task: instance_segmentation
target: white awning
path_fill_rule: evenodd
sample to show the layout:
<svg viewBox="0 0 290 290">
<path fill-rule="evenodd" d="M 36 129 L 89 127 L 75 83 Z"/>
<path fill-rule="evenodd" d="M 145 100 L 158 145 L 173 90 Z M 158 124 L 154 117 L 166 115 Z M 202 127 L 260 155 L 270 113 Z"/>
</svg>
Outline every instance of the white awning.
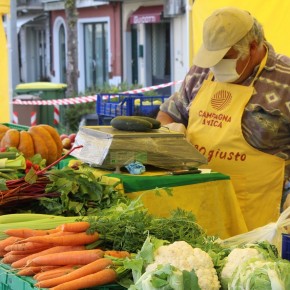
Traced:
<svg viewBox="0 0 290 290">
<path fill-rule="evenodd" d="M 22 26 L 30 22 L 31 21 L 32 21 L 38 17 L 42 15 L 40 14 L 36 14 L 32 15 L 25 15 L 18 17 L 17 18 L 17 32 L 18 34 Z"/>
<path fill-rule="evenodd" d="M 17 28 L 17 32 L 18 34 L 22 26 L 26 24 L 40 16 L 42 15 L 40 14 L 36 14 L 32 15 L 25 15 L 17 17 L 17 22 L 16 24 Z M 6 17 L 3 22 L 3 25 L 6 32 L 7 30 L 8 22 L 7 17 Z"/>
</svg>

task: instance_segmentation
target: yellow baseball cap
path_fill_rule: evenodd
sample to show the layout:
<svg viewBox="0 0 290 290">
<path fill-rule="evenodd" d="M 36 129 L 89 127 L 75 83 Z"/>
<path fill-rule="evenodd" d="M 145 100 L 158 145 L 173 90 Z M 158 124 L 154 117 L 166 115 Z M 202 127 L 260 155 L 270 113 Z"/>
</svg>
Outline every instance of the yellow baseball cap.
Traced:
<svg viewBox="0 0 290 290">
<path fill-rule="evenodd" d="M 254 17 L 247 11 L 233 7 L 226 7 L 215 10 L 205 21 L 203 27 L 203 42 L 193 61 L 194 64 L 200 67 L 207 68 L 212 67 L 218 63 L 223 58 L 230 48 L 243 38 L 251 29 L 254 23 Z"/>
</svg>

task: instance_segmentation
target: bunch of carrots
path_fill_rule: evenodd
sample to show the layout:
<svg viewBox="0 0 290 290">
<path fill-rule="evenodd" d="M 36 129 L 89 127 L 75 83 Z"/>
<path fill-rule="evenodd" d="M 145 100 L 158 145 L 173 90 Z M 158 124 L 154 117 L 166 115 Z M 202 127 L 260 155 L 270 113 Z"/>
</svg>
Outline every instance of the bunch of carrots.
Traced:
<svg viewBox="0 0 290 290">
<path fill-rule="evenodd" d="M 32 276 L 36 281 L 35 286 L 41 288 L 48 288 L 52 290 L 75 290 L 108 284 L 116 282 L 118 278 L 118 274 L 112 258 L 123 258 L 130 257 L 129 253 L 125 251 L 120 251 L 96 249 L 87 250 L 86 246 L 99 240 L 99 233 L 88 234 L 87 231 L 91 225 L 85 221 L 78 221 L 63 224 L 53 229 L 47 230 L 38 230 L 26 228 L 14 229 L 8 229 L 4 232 L 8 237 L 0 241 L 0 254 L 2 257 L 2 263 L 9 264 L 12 268 L 16 269 L 18 275 L 27 276 Z"/>
</svg>

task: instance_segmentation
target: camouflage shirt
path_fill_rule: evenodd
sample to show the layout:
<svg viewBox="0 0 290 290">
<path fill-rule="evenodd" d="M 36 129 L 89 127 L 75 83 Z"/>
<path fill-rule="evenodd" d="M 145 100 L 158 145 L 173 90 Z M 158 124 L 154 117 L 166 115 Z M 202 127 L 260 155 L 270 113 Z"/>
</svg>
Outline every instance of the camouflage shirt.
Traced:
<svg viewBox="0 0 290 290">
<path fill-rule="evenodd" d="M 268 58 L 265 67 L 256 81 L 254 85 L 254 92 L 245 109 L 242 119 L 242 130 L 246 141 L 255 148 L 266 153 L 275 155 L 287 160 L 290 159 L 290 58 L 280 54 L 276 54 L 272 46 L 267 42 L 268 52 Z M 189 71 L 186 76 L 179 91 L 175 93 L 165 102 L 161 105 L 160 110 L 167 113 L 177 122 L 181 122 L 187 127 L 189 110 L 191 103 L 203 82 L 208 76 L 209 70 L 194 66 Z M 256 67 L 252 74 L 241 85 L 249 86 L 252 81 L 257 71 L 258 67 Z"/>
</svg>

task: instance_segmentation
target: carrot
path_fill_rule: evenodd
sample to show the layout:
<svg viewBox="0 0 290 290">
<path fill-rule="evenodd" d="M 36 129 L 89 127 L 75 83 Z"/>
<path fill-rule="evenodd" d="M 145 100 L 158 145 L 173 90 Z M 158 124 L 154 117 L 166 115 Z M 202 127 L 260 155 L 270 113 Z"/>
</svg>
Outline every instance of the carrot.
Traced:
<svg viewBox="0 0 290 290">
<path fill-rule="evenodd" d="M 117 276 L 116 271 L 110 268 L 107 268 L 93 274 L 90 274 L 74 280 L 61 284 L 58 285 L 54 287 L 50 288 L 50 290 L 77 290 L 90 287 L 99 286 L 115 282 L 117 280 Z"/>
<path fill-rule="evenodd" d="M 17 272 L 17 275 L 24 276 L 32 276 L 38 273 L 45 271 L 51 270 L 56 268 L 56 266 L 30 266 L 22 269 Z"/>
<path fill-rule="evenodd" d="M 64 266 L 56 266 L 57 268 L 39 273 L 35 274 L 33 277 L 37 282 L 42 281 L 50 279 L 59 277 L 63 275 L 65 275 L 80 268 L 81 267 L 83 267 L 83 265 L 68 265 Z"/>
<path fill-rule="evenodd" d="M 33 276 L 33 279 L 38 281 L 39 278 L 39 276 L 41 280 L 42 276 L 44 276 L 52 274 L 56 272 L 56 273 L 63 270 L 60 269 L 64 268 L 68 268 L 72 267 L 69 265 L 65 265 L 67 266 L 52 266 L 51 267 L 55 267 L 54 268 L 50 270 L 44 271 L 37 273 Z M 33 267 L 49 267 L 51 266 L 32 266 Z"/>
<path fill-rule="evenodd" d="M 4 255 L 8 253 L 7 251 L 3 250 L 1 251 L 0 252 L 0 257 L 4 257 Z"/>
<path fill-rule="evenodd" d="M 27 256 L 28 255 L 17 255 L 8 253 L 2 258 L 1 262 L 7 264 L 12 264 L 12 263 L 17 261 Z"/>
<path fill-rule="evenodd" d="M 59 253 L 54 253 L 40 256 L 32 259 L 31 263 L 33 263 L 30 265 L 60 265 L 58 266 L 65 265 L 84 265 L 101 258 L 103 257 L 104 253 L 102 250 L 98 249 L 94 249 L 92 250 L 68 251 L 67 252 Z"/>
<path fill-rule="evenodd" d="M 111 265 L 112 265 L 112 259 L 102 258 L 88 264 L 81 267 L 81 268 L 77 269 L 74 271 L 65 275 L 59 277 L 41 281 L 40 281 L 34 285 L 41 288 L 50 288 L 66 282 L 68 282 L 82 277 L 102 270 L 106 268 Z"/>
<path fill-rule="evenodd" d="M 4 231 L 4 233 L 10 236 L 18 237 L 23 238 L 27 238 L 33 236 L 41 236 L 48 235 L 59 230 L 55 229 L 51 230 L 39 230 L 27 228 L 12 228 Z"/>
<path fill-rule="evenodd" d="M 73 232 L 58 231 L 53 233 L 52 233 L 47 236 L 51 237 L 55 237 L 69 235 L 76 234 Z"/>
<path fill-rule="evenodd" d="M 92 243 L 98 240 L 100 235 L 96 232 L 92 234 L 88 234 L 84 232 L 80 232 L 82 233 L 76 233 L 72 235 L 66 235 L 50 237 L 49 235 L 47 236 L 36 236 L 25 239 L 28 242 L 47 243 L 45 244 L 62 245 L 62 246 L 69 245 L 73 245 L 75 246 L 80 245 L 84 245 Z"/>
<path fill-rule="evenodd" d="M 35 249 L 43 249 L 45 245 L 46 247 L 47 245 L 37 242 L 32 242 L 28 241 L 28 242 L 15 243 L 5 247 L 5 250 L 9 252 L 10 251 L 23 251 Z"/>
<path fill-rule="evenodd" d="M 75 234 L 75 232 L 71 232 L 58 230 L 59 231 L 50 234 L 49 237 L 61 236 L 64 235 Z"/>
<path fill-rule="evenodd" d="M 19 240 L 23 240 L 21 238 L 12 236 L 10 236 L 6 238 L 5 239 L 0 241 L 0 251 L 2 251 L 6 248 L 5 247 L 15 243 L 16 242 L 21 241 Z"/>
<path fill-rule="evenodd" d="M 76 222 L 66 223 L 60 226 L 61 230 L 61 231 L 68 232 L 74 232 L 76 233 L 85 232 L 90 226 L 89 222 L 83 221 L 78 221 L 80 222 Z"/>
<path fill-rule="evenodd" d="M 9 253 L 14 254 L 24 254 L 22 253 L 29 254 L 33 254 L 49 248 L 51 248 L 51 246 L 49 245 L 44 245 L 44 246 L 40 248 L 36 248 L 28 250 L 15 250 L 9 251 Z"/>
<path fill-rule="evenodd" d="M 11 264 L 12 267 L 15 268 L 19 268 L 24 267 L 30 265 L 31 261 L 35 258 L 39 256 L 54 253 L 62 253 L 66 251 L 81 250 L 85 249 L 84 248 L 84 246 L 54 246 L 56 247 L 51 247 L 47 249 L 34 254 L 32 254 L 18 261 Z"/>
<path fill-rule="evenodd" d="M 106 250 L 104 254 L 110 256 L 118 258 L 123 258 L 130 257 L 130 253 L 126 251 L 122 251 L 110 250 Z"/>
</svg>

